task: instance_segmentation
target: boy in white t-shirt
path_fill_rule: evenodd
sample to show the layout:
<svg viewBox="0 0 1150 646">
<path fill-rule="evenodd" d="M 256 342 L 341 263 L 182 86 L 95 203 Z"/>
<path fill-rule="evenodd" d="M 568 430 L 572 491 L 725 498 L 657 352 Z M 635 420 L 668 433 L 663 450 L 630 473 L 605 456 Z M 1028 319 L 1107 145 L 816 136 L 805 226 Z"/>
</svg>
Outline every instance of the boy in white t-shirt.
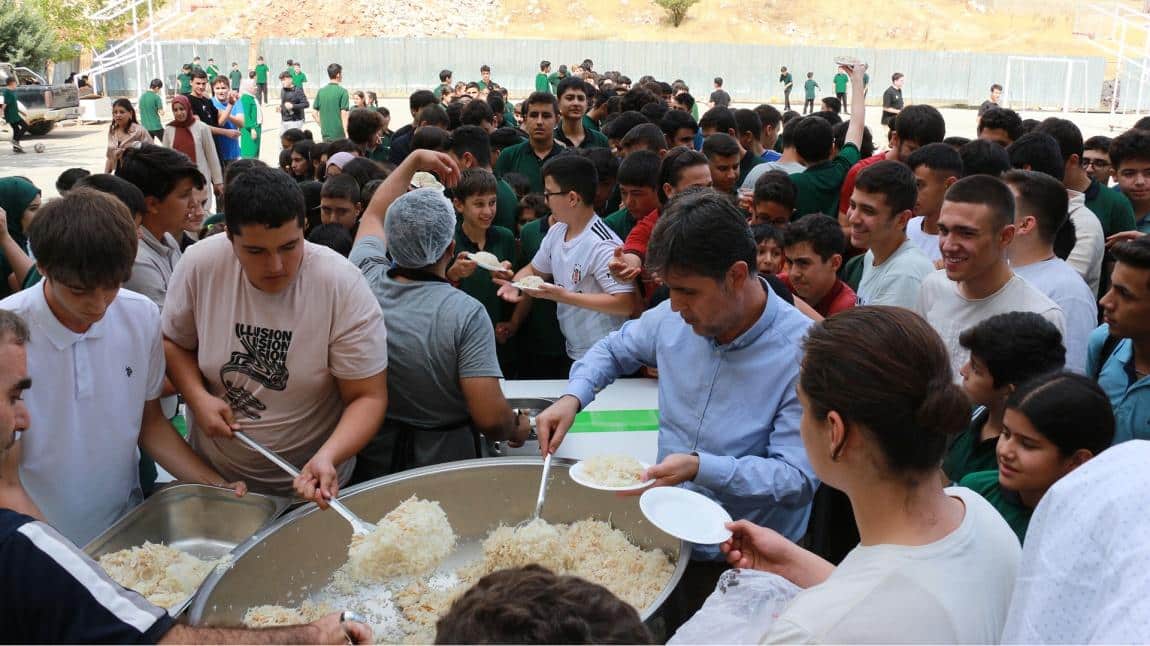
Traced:
<svg viewBox="0 0 1150 646">
<path fill-rule="evenodd" d="M 943 143 L 933 143 L 919 148 L 908 157 L 906 162 L 914 174 L 918 193 L 914 209 L 916 215 L 908 221 L 906 232 L 908 237 L 938 268 L 942 267 L 941 253 L 938 242 L 938 221 L 944 196 L 947 189 L 963 176 L 962 157 L 954 147 Z"/>
<path fill-rule="evenodd" d="M 900 162 L 885 160 L 871 165 L 859 173 L 849 202 L 848 215 L 851 245 L 867 250 L 863 263 L 863 272 L 857 292 L 859 305 L 885 305 L 914 308 L 923 278 L 935 270 L 933 265 L 921 250 L 908 240 L 905 227 L 913 212 L 917 196 L 915 179 L 909 168 Z"/>
<path fill-rule="evenodd" d="M 1015 235 L 1015 206 L 1012 192 L 1002 180 L 988 175 L 975 175 L 960 180 L 949 189 L 945 197 L 939 222 L 941 247 L 945 270 L 931 274 L 923 282 L 917 311 L 939 333 L 949 352 L 956 382 L 961 380 L 961 370 L 970 353 L 960 345 L 959 338 L 963 331 L 994 315 L 1013 311 L 1034 312 L 1051 322 L 1065 336 L 1066 331 L 1064 313 L 1058 305 L 1013 272 L 1007 259 L 1007 249 Z"/>
<path fill-rule="evenodd" d="M 159 309 L 148 297 L 120 288 L 132 271 L 138 243 L 135 226 L 127 208 L 116 197 L 82 187 L 42 208 L 28 231 L 43 281 L 0 302 L 0 308 L 18 314 L 28 323 L 32 335 L 26 347 L 30 378 L 41 386 L 24 394 L 29 414 L 35 423 L 12 450 L 24 488 L 50 524 L 75 543 L 84 546 L 142 500 L 138 466 L 140 447 L 179 480 L 235 488 L 240 494 L 247 489 L 243 483 L 229 483 L 191 450 L 168 421 L 159 405 L 165 370 Z"/>
<path fill-rule="evenodd" d="M 594 164 L 582 156 L 571 154 L 556 157 L 545 164 L 542 170 L 546 200 L 558 222 L 549 230 L 533 260 L 516 274 L 513 283 L 532 275 L 541 277 L 547 282 L 530 296 L 556 301 L 560 328 L 566 340 L 567 352 L 572 359 L 579 359 L 597 341 L 620 327 L 638 306 L 633 284 L 616 282 L 607 267 L 621 241 L 594 212 L 593 206 L 598 180 Z M 520 302 L 525 294 L 511 284 L 503 284 L 498 295 L 510 302 Z"/>
</svg>

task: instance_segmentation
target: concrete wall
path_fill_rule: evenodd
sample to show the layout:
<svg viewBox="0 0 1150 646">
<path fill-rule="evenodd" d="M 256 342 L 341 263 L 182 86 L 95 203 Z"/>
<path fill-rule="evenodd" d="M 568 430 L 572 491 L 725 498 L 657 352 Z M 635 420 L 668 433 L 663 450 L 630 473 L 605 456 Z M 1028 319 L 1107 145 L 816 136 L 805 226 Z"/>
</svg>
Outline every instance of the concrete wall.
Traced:
<svg viewBox="0 0 1150 646">
<path fill-rule="evenodd" d="M 280 71 L 287 59 L 300 60 L 309 78 L 309 92 L 326 82 L 325 66 L 335 61 L 343 65 L 345 86 L 401 96 L 415 89 L 435 86 L 440 68 L 453 69 L 456 81 L 477 80 L 482 63 L 493 67 L 493 79 L 519 98 L 532 90 L 540 59 L 571 65 L 586 58 L 594 59 L 597 69 L 620 69 L 634 80 L 647 73 L 662 79 L 683 78 L 697 98 L 707 98 L 714 75 L 724 76 L 726 89 L 737 101 L 782 101 L 779 67 L 789 66 L 798 86 L 792 96 L 801 105 L 801 85 L 807 71 L 814 72 L 822 96 L 833 93 L 834 57 L 842 54 L 858 57 L 871 63 L 871 101 L 878 101 L 893 72 L 902 72 L 908 77 L 904 92 L 907 101 L 946 104 L 977 104 L 986 98 L 990 84 L 1006 80 L 1006 55 L 963 52 L 817 47 L 778 47 L 749 45 L 591 41 L 346 38 L 323 39 L 264 39 L 259 48 L 274 73 Z M 1039 62 L 1014 63 L 1012 77 L 1025 86 L 1010 94 L 1026 98 L 1026 107 L 1062 107 L 1065 88 L 1066 65 Z M 247 41 L 189 41 L 164 44 L 165 81 L 178 74 L 178 65 L 197 53 L 204 59 L 213 55 L 218 62 L 247 61 Z M 1071 108 L 1097 108 L 1105 69 L 1102 57 L 1084 58 L 1086 73 L 1072 76 Z M 133 87 L 131 66 L 108 76 L 108 88 L 113 92 Z"/>
</svg>

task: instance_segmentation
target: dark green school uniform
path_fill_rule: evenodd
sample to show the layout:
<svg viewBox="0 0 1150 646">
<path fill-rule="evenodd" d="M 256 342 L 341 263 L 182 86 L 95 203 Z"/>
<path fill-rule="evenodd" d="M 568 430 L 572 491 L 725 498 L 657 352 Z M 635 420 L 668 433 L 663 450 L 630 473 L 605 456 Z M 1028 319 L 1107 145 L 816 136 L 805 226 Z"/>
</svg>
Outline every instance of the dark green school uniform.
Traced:
<svg viewBox="0 0 1150 646">
<path fill-rule="evenodd" d="M 257 84 L 267 84 L 269 68 L 266 64 L 260 63 L 254 69 L 256 75 L 256 79 Z"/>
<path fill-rule="evenodd" d="M 177 80 L 179 83 L 179 94 L 191 94 L 191 75 L 182 73 L 177 76 Z"/>
<path fill-rule="evenodd" d="M 1085 192 L 1085 204 L 1098 218 L 1107 237 L 1119 232 L 1134 230 L 1135 222 L 1133 207 L 1128 198 L 1120 192 L 1102 185 L 1095 180 L 1091 180 L 1090 185 Z"/>
<path fill-rule="evenodd" d="M 847 143 L 834 159 L 811 165 L 802 172 L 790 174 L 790 178 L 796 187 L 797 191 L 794 219 L 813 213 L 838 214 L 839 192 L 848 172 L 852 166 L 860 161 L 860 150 L 852 143 Z"/>
<path fill-rule="evenodd" d="M 632 216 L 630 212 L 624 207 L 612 213 L 603 219 L 604 223 L 622 240 L 625 242 L 630 232 L 638 222 L 638 218 Z"/>
<path fill-rule="evenodd" d="M 342 119 L 342 112 L 350 109 L 350 99 L 347 90 L 337 83 L 332 82 L 320 89 L 315 98 L 313 106 L 320 114 L 321 137 L 325 141 L 331 141 L 344 138 L 345 134 Z"/>
<path fill-rule="evenodd" d="M 600 125 L 593 119 L 587 115 L 582 116 L 582 123 L 585 129 L 590 131 L 601 132 Z"/>
<path fill-rule="evenodd" d="M 740 172 L 736 187 L 741 186 L 749 173 L 754 167 L 764 162 L 761 157 L 748 150 L 741 159 L 740 164 Z"/>
<path fill-rule="evenodd" d="M 500 154 L 494 170 L 495 174 L 500 177 L 512 172 L 521 174 L 528 179 L 533 193 L 544 193 L 544 188 L 541 173 L 542 166 L 552 158 L 568 151 L 561 145 L 556 143 L 548 154 L 542 158 L 538 157 L 530 145 L 531 141 L 524 142 L 505 148 Z"/>
<path fill-rule="evenodd" d="M 497 294 L 499 286 L 492 282 L 491 272 L 482 268 L 476 268 L 473 274 L 460 280 L 459 285 L 460 289 L 482 303 L 494 325 L 509 318 L 511 308 L 505 308 L 505 302 Z M 463 233 L 461 217 L 455 231 L 456 253 L 486 251 L 495 255 L 501 261 L 507 260 L 514 263 L 516 259 L 516 248 L 514 235 L 511 230 L 495 225 L 488 228 L 484 244 L 482 249 Z"/>
<path fill-rule="evenodd" d="M 291 72 L 291 74 L 293 81 L 293 85 L 301 89 L 303 88 L 308 79 L 306 74 L 301 70 L 299 73 Z"/>
<path fill-rule="evenodd" d="M 208 66 L 205 70 L 209 83 L 213 82 L 216 77 L 219 76 L 219 69 L 215 66 Z"/>
<path fill-rule="evenodd" d="M 833 77 L 834 90 L 836 94 L 845 94 L 847 90 L 847 85 L 849 81 L 849 77 L 845 74 L 840 72 Z"/>
<path fill-rule="evenodd" d="M 555 302 L 547 299 L 534 299 L 529 314 L 515 337 L 519 340 L 519 379 L 567 379 L 571 361 L 566 354 L 566 343 L 558 323 Z M 520 233 L 520 251 L 516 266 L 516 271 L 529 264 L 541 246 L 542 241 L 550 227 L 548 218 L 544 217 L 525 224 Z"/>
<path fill-rule="evenodd" d="M 232 70 L 229 74 L 229 78 L 230 84 L 232 89 L 238 89 L 243 77 L 241 71 L 237 69 L 238 70 Z"/>
<path fill-rule="evenodd" d="M 865 253 L 860 253 L 845 262 L 839 272 L 839 278 L 857 293 L 863 272 Z"/>
<path fill-rule="evenodd" d="M 535 92 L 541 92 L 552 93 L 552 90 L 548 75 L 544 72 L 540 72 L 536 75 L 535 84 Z"/>
<path fill-rule="evenodd" d="M 585 135 L 583 139 L 577 147 L 582 150 L 596 148 L 610 148 L 608 138 L 596 129 L 592 129 L 585 126 L 584 129 Z M 564 134 L 561 125 L 555 129 L 554 136 L 555 140 L 571 148 L 576 148 L 569 138 Z"/>
<path fill-rule="evenodd" d="M 388 133 L 380 136 L 380 143 L 366 155 L 368 158 L 385 164 L 389 162 L 392 134 Z"/>
<path fill-rule="evenodd" d="M 804 98 L 807 100 L 814 100 L 816 97 L 816 92 L 820 87 L 817 82 L 812 79 L 807 79 L 804 84 Z"/>
<path fill-rule="evenodd" d="M 500 179 L 497 182 L 497 198 L 496 213 L 493 225 L 516 231 L 519 213 L 519 201 L 516 194 L 509 184 Z"/>
<path fill-rule="evenodd" d="M 1033 510 L 1023 505 L 1016 492 L 1004 489 L 999 483 L 998 470 L 992 470 L 972 473 L 963 478 L 959 484 L 983 496 L 1001 515 L 1018 537 L 1020 544 L 1023 543 Z"/>
<path fill-rule="evenodd" d="M 552 94 L 556 94 L 558 85 L 563 79 L 557 71 L 548 76 L 548 81 L 551 87 L 550 91 Z"/>
<path fill-rule="evenodd" d="M 519 123 L 515 113 L 514 107 L 509 101 L 505 105 L 505 109 L 503 114 L 504 124 L 505 127 L 518 127 Z"/>
<path fill-rule="evenodd" d="M 996 448 L 998 437 L 985 440 L 981 439 L 981 432 L 989 417 L 989 411 L 983 408 L 972 420 L 966 429 L 954 441 L 943 460 L 942 468 L 951 481 L 959 482 L 966 476 L 975 472 L 997 469 Z"/>
</svg>

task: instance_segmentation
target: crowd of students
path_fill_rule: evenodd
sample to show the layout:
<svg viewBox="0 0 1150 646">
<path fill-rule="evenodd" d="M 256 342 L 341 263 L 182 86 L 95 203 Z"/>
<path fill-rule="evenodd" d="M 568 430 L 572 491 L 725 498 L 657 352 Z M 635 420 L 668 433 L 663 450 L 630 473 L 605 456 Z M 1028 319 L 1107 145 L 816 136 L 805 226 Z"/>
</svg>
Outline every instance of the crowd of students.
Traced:
<svg viewBox="0 0 1150 646">
<path fill-rule="evenodd" d="M 307 101 L 297 67 L 284 71 L 280 167 L 221 153 L 219 143 L 256 141 L 267 70 L 257 67 L 240 97 L 229 80 L 188 67 L 188 94 L 172 98 L 173 120 L 158 133 L 127 100 L 116 103 L 104 174 L 70 169 L 57 184 L 62 197 L 41 204 L 39 190 L 23 177 L 0 178 L 0 348 L 7 398 L 0 408 L 0 570 L 12 573 L 18 556 L 71 590 L 91 579 L 77 556 L 59 573 L 43 556 L 95 537 L 147 493 L 152 459 L 180 480 L 303 498 L 325 507 L 347 485 L 415 467 L 484 455 L 484 439 L 522 444 L 532 429 L 502 395 L 499 379 L 568 379 L 566 393 L 536 419 L 540 450 L 554 453 L 579 411 L 615 378 L 657 378 L 660 392 L 658 460 L 645 474 L 659 486 L 686 486 L 721 503 L 735 519 L 733 539 L 720 546 L 694 546 L 691 564 L 668 605 L 669 629 L 690 620 L 728 566 L 765 568 L 804 588 L 766 633 L 767 641 L 994 642 L 1005 634 L 1048 635 L 1021 611 L 1041 584 L 1012 588 L 1027 572 L 1030 521 L 1051 489 L 1102 454 L 1136 450 L 1150 430 L 1150 122 L 1114 137 L 1087 138 L 1065 118 L 1026 123 L 1010 109 L 983 105 L 975 141 L 947 137 L 942 114 L 930 105 L 902 106 L 900 73 L 893 76 L 881 131 L 865 127 L 866 66 L 840 67 L 852 95 L 823 99 L 823 110 L 806 116 L 768 106 L 732 110 L 720 78 L 700 119 L 686 84 L 597 72 L 590 60 L 553 74 L 543 60 L 534 92 L 514 107 L 484 65 L 480 81 L 456 85 L 446 69 L 438 87 L 410 95 L 411 124 L 393 132 L 375 97 L 342 89 L 338 63 L 314 99 L 320 139 L 301 128 Z M 516 602 L 493 593 L 460 605 L 452 640 L 499 639 L 498 626 L 479 626 L 485 604 Z M 156 640 L 171 625 L 108 611 L 99 617 L 111 634 Z M 241 429 L 301 468 L 294 481 L 233 438 Z M 362 626 L 326 619 L 323 635 L 362 637 Z M 1110 636 L 1138 635 L 1137 625 L 1087 619 Z M 179 399 L 186 405 L 187 442 L 173 426 Z M 56 641 L 88 634 L 72 620 L 60 626 Z M 42 636 L 4 611 L 0 625 Z M 228 633 L 220 641 L 247 641 L 256 633 Z"/>
</svg>

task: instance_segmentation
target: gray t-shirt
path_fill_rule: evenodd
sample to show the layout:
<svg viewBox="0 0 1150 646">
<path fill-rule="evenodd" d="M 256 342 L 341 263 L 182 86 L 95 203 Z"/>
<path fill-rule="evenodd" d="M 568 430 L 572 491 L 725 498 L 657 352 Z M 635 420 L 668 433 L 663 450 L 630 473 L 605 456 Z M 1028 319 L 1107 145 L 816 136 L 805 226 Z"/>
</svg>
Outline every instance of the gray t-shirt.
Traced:
<svg viewBox="0 0 1150 646">
<path fill-rule="evenodd" d="M 386 275 L 390 266 L 382 239 L 369 236 L 355 244 L 349 258 L 364 274 L 385 315 L 388 347 L 388 408 L 384 428 L 394 422 L 422 429 L 441 429 L 466 425 L 470 415 L 460 385 L 460 378 L 483 377 L 502 378 L 497 356 L 493 326 L 480 302 L 446 282 L 397 280 Z"/>
</svg>

